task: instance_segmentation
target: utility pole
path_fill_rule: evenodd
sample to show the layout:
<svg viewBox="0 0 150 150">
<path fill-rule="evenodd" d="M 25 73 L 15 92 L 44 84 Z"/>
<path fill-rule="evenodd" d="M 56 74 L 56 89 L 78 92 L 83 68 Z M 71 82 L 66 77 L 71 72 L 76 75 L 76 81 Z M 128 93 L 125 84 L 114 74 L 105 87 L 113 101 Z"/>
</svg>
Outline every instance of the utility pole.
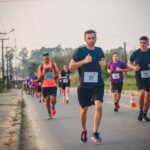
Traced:
<svg viewBox="0 0 150 150">
<path fill-rule="evenodd" d="M 2 76 L 3 84 L 2 86 L 4 89 L 5 85 L 5 74 L 4 61 L 4 42 L 5 40 L 9 40 L 9 38 L 4 38 L 0 39 L 2 42 Z"/>
<path fill-rule="evenodd" d="M 124 42 L 124 49 L 125 61 L 127 64 L 127 59 L 126 46 L 126 42 Z"/>
<path fill-rule="evenodd" d="M 10 55 L 9 57 L 7 49 L 11 47 L 6 47 L 6 65 L 7 71 L 6 69 L 7 75 L 7 88 L 8 90 L 10 83 L 9 85 L 10 81 L 9 83 L 10 79 L 8 78 L 10 78 L 9 74 L 10 66 L 10 62 L 9 64 Z"/>
<path fill-rule="evenodd" d="M 18 76 L 17 73 L 16 61 L 17 57 L 17 40 L 16 39 L 14 40 L 15 44 L 15 50 L 16 54 L 14 60 L 15 60 L 14 63 L 14 68 L 15 70 L 14 69 L 15 74 L 15 78 L 16 82 L 18 78 L 16 77 Z"/>
<path fill-rule="evenodd" d="M 126 46 L 126 42 L 124 42 L 124 50 L 125 62 L 127 65 L 127 57 Z M 127 71 L 125 74 L 125 79 L 127 79 Z"/>
<path fill-rule="evenodd" d="M 4 89 L 5 85 L 5 77 L 4 79 L 5 75 L 4 62 L 4 42 L 5 40 L 9 40 L 9 38 L 3 38 L 4 36 L 16 30 L 14 29 L 12 29 L 8 32 L 0 32 L 0 35 L 3 35 L 1 36 L 0 37 L 1 42 L 2 40 L 2 79 L 3 81 L 2 86 Z"/>
</svg>

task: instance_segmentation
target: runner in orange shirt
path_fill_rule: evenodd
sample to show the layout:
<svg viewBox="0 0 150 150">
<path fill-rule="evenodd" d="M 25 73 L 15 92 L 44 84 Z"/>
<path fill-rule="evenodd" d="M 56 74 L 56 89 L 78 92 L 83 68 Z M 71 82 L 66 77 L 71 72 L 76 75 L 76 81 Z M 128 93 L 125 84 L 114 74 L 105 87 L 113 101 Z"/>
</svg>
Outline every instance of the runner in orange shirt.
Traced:
<svg viewBox="0 0 150 150">
<path fill-rule="evenodd" d="M 56 81 L 55 79 L 59 72 L 59 70 L 55 62 L 50 61 L 49 57 L 49 53 L 48 52 L 44 52 L 43 55 L 43 60 L 44 60 L 43 64 L 39 65 L 38 70 L 38 79 L 41 79 L 42 81 L 42 88 L 43 96 L 45 100 L 46 107 L 49 115 L 48 116 L 48 120 L 52 119 L 52 115 L 54 116 L 56 113 L 55 105 L 56 103 L 56 98 L 57 90 Z"/>
</svg>

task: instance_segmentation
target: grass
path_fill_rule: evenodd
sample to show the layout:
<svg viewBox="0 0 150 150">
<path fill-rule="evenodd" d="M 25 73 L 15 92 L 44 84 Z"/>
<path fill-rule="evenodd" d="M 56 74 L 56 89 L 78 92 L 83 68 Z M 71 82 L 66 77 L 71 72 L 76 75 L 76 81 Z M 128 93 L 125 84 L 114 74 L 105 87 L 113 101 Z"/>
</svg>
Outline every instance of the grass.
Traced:
<svg viewBox="0 0 150 150">
<path fill-rule="evenodd" d="M 24 108 L 25 106 L 25 104 L 23 100 L 19 99 L 18 100 L 17 105 L 20 106 L 22 107 L 20 108 Z"/>
<path fill-rule="evenodd" d="M 134 72 L 128 72 L 127 74 L 127 78 L 125 79 L 124 80 L 123 90 L 137 90 L 136 86 L 135 75 L 134 77 Z M 106 81 L 105 79 L 105 89 L 108 90 L 110 89 L 110 82 L 108 78 Z"/>
<path fill-rule="evenodd" d="M 135 75 L 134 71 L 131 71 L 127 72 L 127 78 L 125 79 L 124 80 L 123 90 L 137 90 L 136 86 Z M 79 83 L 79 81 L 78 72 L 75 72 L 72 77 L 71 80 L 71 86 L 73 87 L 77 87 Z M 105 81 L 105 90 L 110 90 L 110 82 L 108 77 Z M 102 78 L 105 79 L 107 77 L 106 74 L 105 77 Z"/>
<path fill-rule="evenodd" d="M 7 93 L 11 91 L 11 89 L 6 89 L 0 88 L 0 94 L 3 93 Z"/>
</svg>

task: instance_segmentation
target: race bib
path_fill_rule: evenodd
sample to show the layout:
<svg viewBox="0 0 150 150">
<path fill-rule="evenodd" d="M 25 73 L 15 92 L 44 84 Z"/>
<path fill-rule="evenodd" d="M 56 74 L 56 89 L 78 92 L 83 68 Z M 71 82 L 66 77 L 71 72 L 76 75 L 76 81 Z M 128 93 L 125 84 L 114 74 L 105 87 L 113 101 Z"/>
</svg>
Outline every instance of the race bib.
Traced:
<svg viewBox="0 0 150 150">
<path fill-rule="evenodd" d="M 84 80 L 85 84 L 86 82 L 91 83 L 98 83 L 98 72 L 84 72 Z"/>
<path fill-rule="evenodd" d="M 40 82 L 37 84 L 40 86 L 43 84 Z"/>
<path fill-rule="evenodd" d="M 118 73 L 113 73 L 112 76 L 113 79 L 120 79 L 120 74 Z"/>
<path fill-rule="evenodd" d="M 51 73 L 47 73 L 45 76 L 46 80 L 49 80 L 53 78 L 51 77 L 53 77 Z"/>
<path fill-rule="evenodd" d="M 150 70 L 144 70 L 146 71 L 141 71 L 141 78 L 150 78 Z"/>
<path fill-rule="evenodd" d="M 68 83 L 68 79 L 63 79 L 63 83 Z"/>
</svg>

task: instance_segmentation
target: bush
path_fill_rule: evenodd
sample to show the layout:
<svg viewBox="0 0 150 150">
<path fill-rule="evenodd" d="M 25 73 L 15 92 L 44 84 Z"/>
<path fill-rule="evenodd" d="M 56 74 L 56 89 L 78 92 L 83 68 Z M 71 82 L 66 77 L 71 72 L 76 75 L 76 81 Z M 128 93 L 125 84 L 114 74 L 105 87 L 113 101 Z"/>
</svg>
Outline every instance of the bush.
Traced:
<svg viewBox="0 0 150 150">
<path fill-rule="evenodd" d="M 137 90 L 136 85 L 136 83 L 135 78 L 128 78 L 124 80 L 123 89 L 124 90 Z M 105 90 L 110 90 L 110 82 L 108 78 L 106 81 L 105 79 Z"/>
<path fill-rule="evenodd" d="M 75 73 L 74 72 L 71 78 L 71 86 L 73 87 L 77 87 L 79 84 L 79 75 L 77 70 Z"/>
</svg>

